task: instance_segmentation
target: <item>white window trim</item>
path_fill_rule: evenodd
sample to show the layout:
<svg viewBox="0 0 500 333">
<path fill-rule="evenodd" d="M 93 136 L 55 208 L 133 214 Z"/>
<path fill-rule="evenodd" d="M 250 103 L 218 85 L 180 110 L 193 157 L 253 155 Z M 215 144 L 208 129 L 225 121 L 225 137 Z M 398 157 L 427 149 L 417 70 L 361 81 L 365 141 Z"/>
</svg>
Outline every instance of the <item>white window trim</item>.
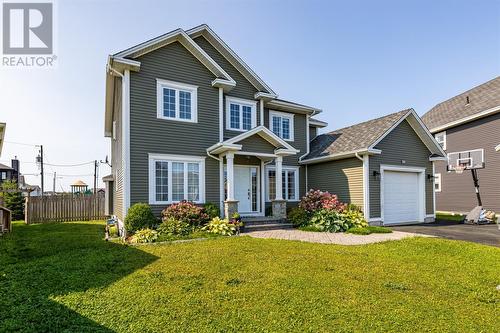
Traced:
<svg viewBox="0 0 500 333">
<path fill-rule="evenodd" d="M 437 141 L 437 137 L 440 135 L 443 135 L 443 142 L 442 149 L 445 150 L 446 150 L 447 142 L 447 136 L 446 131 L 441 131 L 443 132 L 436 133 L 434 136 L 436 140 L 440 145 L 440 143 L 441 142 Z"/>
<path fill-rule="evenodd" d="M 157 118 L 166 120 L 186 122 L 197 123 L 197 117 L 198 113 L 197 106 L 197 93 L 198 87 L 193 85 L 176 82 L 161 79 L 157 79 Z M 167 88 L 175 90 L 176 101 L 175 106 L 175 118 L 168 117 L 164 116 L 163 101 L 164 96 L 163 91 L 164 88 Z M 191 119 L 180 119 L 180 106 L 179 91 L 186 91 L 191 93 Z"/>
<path fill-rule="evenodd" d="M 248 130 L 243 129 L 243 114 L 241 106 L 240 109 L 240 123 L 239 121 L 240 127 L 238 128 L 232 128 L 230 120 L 230 107 L 231 103 L 233 104 L 237 104 L 251 107 L 251 129 L 256 127 L 257 118 L 256 111 L 257 101 L 249 100 L 228 96 L 226 96 L 226 128 L 227 130 L 243 132 L 247 132 Z"/>
<path fill-rule="evenodd" d="M 295 171 L 295 198 L 297 199 L 292 200 L 288 200 L 286 201 L 292 202 L 296 202 L 300 201 L 299 194 L 299 167 L 291 166 L 282 166 L 282 171 L 286 171 L 288 170 Z M 273 201 L 270 199 L 269 186 L 269 172 L 270 170 L 274 170 L 277 168 L 274 166 L 267 166 L 266 169 L 265 173 L 266 193 L 266 198 L 267 202 Z M 289 179 L 285 178 L 285 186 L 287 186 L 288 180 Z"/>
<path fill-rule="evenodd" d="M 205 157 L 161 154 L 154 154 L 150 153 L 148 159 L 149 157 L 149 204 L 153 204 L 157 205 L 162 204 L 170 204 L 178 202 L 172 200 L 172 173 L 171 162 L 180 162 L 184 163 L 184 175 L 185 179 L 184 184 L 184 190 L 185 200 L 187 200 L 188 191 L 187 190 L 187 163 L 199 163 L 200 169 L 199 191 L 200 193 L 199 200 L 193 203 L 205 203 Z M 156 187 L 155 162 L 157 161 L 166 161 L 171 163 L 168 169 L 168 201 L 156 201 Z"/>
<path fill-rule="evenodd" d="M 279 137 L 286 141 L 293 142 L 294 140 L 294 114 L 270 110 L 269 113 L 269 128 L 274 134 L 273 129 L 273 121 L 272 123 L 273 116 L 275 116 L 289 119 L 290 123 L 290 138 L 285 140 L 282 136 L 282 126 L 280 130 L 281 135 Z"/>
<path fill-rule="evenodd" d="M 441 173 L 436 173 L 434 176 L 434 188 L 435 192 L 441 192 L 442 190 L 442 177 Z M 436 185 L 438 185 L 438 187 L 436 190 Z"/>
</svg>

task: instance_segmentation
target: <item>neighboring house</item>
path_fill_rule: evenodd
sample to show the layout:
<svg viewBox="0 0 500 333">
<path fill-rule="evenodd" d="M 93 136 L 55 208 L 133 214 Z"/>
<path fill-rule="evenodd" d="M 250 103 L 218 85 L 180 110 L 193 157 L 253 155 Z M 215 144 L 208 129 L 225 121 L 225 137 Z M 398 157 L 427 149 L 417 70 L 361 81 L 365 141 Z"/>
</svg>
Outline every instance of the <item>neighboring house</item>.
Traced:
<svg viewBox="0 0 500 333">
<path fill-rule="evenodd" d="M 320 142 L 317 130 L 328 125 L 312 117 L 322 112 L 317 108 L 283 100 L 258 76 L 205 24 L 187 31 L 178 29 L 108 57 L 106 83 L 105 136 L 111 139 L 112 173 L 103 179 L 107 188 L 107 212 L 123 221 L 128 208 L 134 203 L 143 202 L 149 203 L 157 215 L 169 204 L 185 200 L 201 204 L 209 202 L 219 205 L 225 217 L 237 211 L 246 216 L 285 216 L 287 207 L 295 205 L 309 188 L 329 189 L 335 194 L 350 182 L 342 176 L 335 178 L 328 168 L 331 163 L 316 164 L 323 155 L 314 155 L 318 149 L 311 141 Z M 401 170 L 401 159 L 407 160 L 405 171 L 416 173 L 415 178 L 408 179 L 402 175 L 402 181 L 419 182 L 432 173 L 429 154 L 443 154 L 440 147 L 420 123 L 413 111 L 406 111 L 374 137 L 374 142 L 402 118 L 417 131 L 430 152 L 422 148 L 422 141 L 412 140 L 420 148 L 406 147 L 395 152 L 390 148 L 384 149 L 387 139 L 365 153 L 376 155 L 364 157 L 360 149 L 358 157 L 380 164 L 390 164 Z M 351 200 L 365 207 L 363 179 L 369 180 L 373 199 L 370 218 L 381 220 L 376 200 L 377 185 L 362 172 L 360 186 L 361 200 Z M 425 194 L 425 200 L 414 199 L 425 207 L 424 218 L 420 207 L 413 220 L 423 221 L 433 215 L 432 196 L 432 182 Z M 384 174 L 399 174 L 388 169 L 378 169 Z M 323 183 L 314 180 L 320 178 L 333 181 Z M 346 159 L 354 156 L 343 150 Z M 331 187 L 335 182 L 342 183 L 340 187 Z M 420 155 L 410 156 L 417 148 Z M 356 160 L 362 166 L 369 163 Z M 341 195 L 347 202 L 352 198 Z M 326 166 L 320 177 L 321 166 Z M 312 175 L 313 181 L 306 183 Z"/>
<path fill-rule="evenodd" d="M 408 109 L 379 118 L 320 135 L 311 142 L 310 153 L 302 159 L 301 164 L 307 165 L 308 187 L 327 190 L 338 195 L 341 201 L 355 204 L 362 208 L 368 221 L 372 224 L 389 224 L 413 222 L 431 222 L 435 219 L 433 175 L 433 166 L 436 161 L 444 159 L 444 152 L 429 132 L 413 109 Z"/>
<path fill-rule="evenodd" d="M 0 163 L 0 186 L 3 182 L 8 181 L 10 181 L 14 179 L 15 170 L 12 168 L 6 165 Z"/>
<path fill-rule="evenodd" d="M 6 123 L 1 123 L 0 121 L 0 156 L 1 156 L 4 140 L 5 135 Z"/>
<path fill-rule="evenodd" d="M 434 107 L 421 118 L 448 154 L 473 150 L 479 150 L 484 158 L 484 169 L 478 169 L 478 175 L 481 195 L 484 208 L 500 213 L 500 155 L 497 151 L 500 147 L 500 76 L 439 104 Z M 470 171 L 465 170 L 462 175 L 447 171 L 447 162 L 440 162 L 435 165 L 437 211 L 464 213 L 468 212 L 477 205 L 475 190 Z"/>
<path fill-rule="evenodd" d="M 232 50 L 205 24 L 187 31 L 178 29 L 109 57 L 107 65 L 105 135 L 111 138 L 112 174 L 104 179 L 111 190 L 107 203 L 112 202 L 113 209 L 110 213 L 122 220 L 131 204 L 147 201 L 158 215 L 167 205 L 180 200 L 188 200 L 201 204 L 209 202 L 217 204 L 227 215 L 237 210 L 244 215 L 270 215 L 274 201 L 275 214 L 283 215 L 287 203 L 296 203 L 306 191 L 305 167 L 299 165 L 299 158 L 308 153 L 311 130 L 315 136 L 317 127 L 324 127 L 327 123 L 310 121 L 312 116 L 321 112 L 317 108 L 279 99 L 274 91 Z"/>
</svg>

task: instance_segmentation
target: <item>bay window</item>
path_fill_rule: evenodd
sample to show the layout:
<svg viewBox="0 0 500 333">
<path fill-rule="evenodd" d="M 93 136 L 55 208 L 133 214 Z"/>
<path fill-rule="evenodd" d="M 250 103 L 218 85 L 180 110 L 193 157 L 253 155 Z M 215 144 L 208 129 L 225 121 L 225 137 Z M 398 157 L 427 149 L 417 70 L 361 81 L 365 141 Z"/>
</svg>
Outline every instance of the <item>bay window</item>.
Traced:
<svg viewBox="0 0 500 333">
<path fill-rule="evenodd" d="M 200 203 L 204 201 L 204 158 L 184 156 L 164 155 L 150 154 L 149 159 L 149 204 L 167 204 L 184 200 Z"/>
<path fill-rule="evenodd" d="M 157 79 L 157 117 L 163 119 L 190 122 L 197 122 L 197 87 L 192 85 Z"/>
<path fill-rule="evenodd" d="M 287 167 L 283 166 L 282 169 L 281 182 L 282 180 L 282 196 L 284 200 L 293 201 L 299 201 L 299 169 L 296 167 Z M 268 201 L 274 200 L 276 197 L 276 172 L 275 167 L 268 167 L 266 171 L 267 191 L 267 197 Z"/>
</svg>

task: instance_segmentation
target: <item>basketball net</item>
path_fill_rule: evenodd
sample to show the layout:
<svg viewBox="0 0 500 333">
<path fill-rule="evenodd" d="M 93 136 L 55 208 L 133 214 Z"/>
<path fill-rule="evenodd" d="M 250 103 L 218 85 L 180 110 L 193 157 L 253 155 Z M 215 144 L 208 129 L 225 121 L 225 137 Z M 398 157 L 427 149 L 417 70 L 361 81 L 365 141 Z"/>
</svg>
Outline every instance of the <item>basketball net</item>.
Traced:
<svg viewBox="0 0 500 333">
<path fill-rule="evenodd" d="M 458 174 L 462 174 L 463 173 L 465 169 L 465 165 L 457 165 L 455 168 L 455 172 Z"/>
</svg>

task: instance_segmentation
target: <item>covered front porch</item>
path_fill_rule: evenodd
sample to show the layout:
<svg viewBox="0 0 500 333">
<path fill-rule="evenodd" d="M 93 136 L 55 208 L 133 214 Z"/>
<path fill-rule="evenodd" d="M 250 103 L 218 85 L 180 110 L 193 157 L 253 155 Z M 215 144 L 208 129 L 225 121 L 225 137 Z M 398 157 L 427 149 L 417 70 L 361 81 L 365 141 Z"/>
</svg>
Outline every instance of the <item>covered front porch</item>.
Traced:
<svg viewBox="0 0 500 333">
<path fill-rule="evenodd" d="M 208 155 L 219 160 L 220 181 L 220 195 L 221 207 L 225 217 L 230 217 L 237 212 L 243 216 L 266 216 L 266 199 L 269 193 L 273 192 L 271 203 L 271 216 L 279 218 L 286 218 L 286 201 L 283 197 L 282 177 L 276 176 L 282 174 L 283 168 L 283 157 L 297 154 L 299 151 L 277 136 L 264 126 L 260 126 L 223 142 L 218 143 L 207 149 Z M 274 177 L 266 177 L 266 169 L 272 165 Z"/>
</svg>

